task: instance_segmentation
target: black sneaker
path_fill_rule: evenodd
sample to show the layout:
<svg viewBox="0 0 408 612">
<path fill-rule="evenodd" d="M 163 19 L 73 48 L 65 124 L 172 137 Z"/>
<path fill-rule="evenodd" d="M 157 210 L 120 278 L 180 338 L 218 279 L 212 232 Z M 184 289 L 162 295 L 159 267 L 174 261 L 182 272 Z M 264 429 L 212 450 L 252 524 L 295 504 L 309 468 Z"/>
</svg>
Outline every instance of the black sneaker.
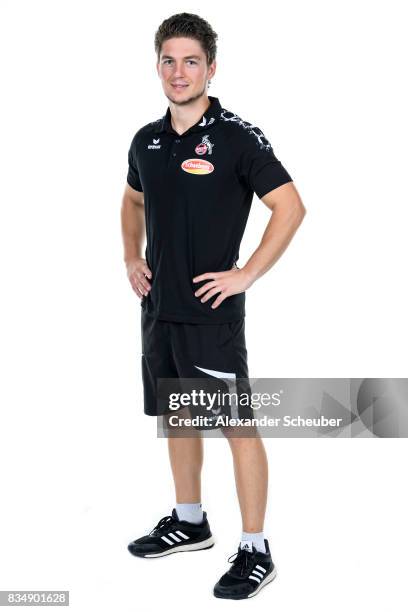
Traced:
<svg viewBox="0 0 408 612">
<path fill-rule="evenodd" d="M 176 510 L 173 508 L 172 515 L 163 517 L 149 535 L 137 539 L 128 545 L 129 552 L 135 556 L 151 558 L 156 557 L 160 557 L 177 552 L 193 551 L 211 548 L 214 544 L 214 541 L 207 518 L 206 512 L 203 513 L 203 519 L 201 523 L 197 524 L 179 520 Z"/>
<path fill-rule="evenodd" d="M 229 599 L 243 599 L 255 596 L 262 588 L 276 577 L 276 569 L 272 561 L 268 542 L 265 538 L 266 553 L 259 552 L 252 545 L 247 543 L 245 549 L 238 548 L 235 558 L 233 560 L 234 555 L 228 559 L 233 564 L 228 572 L 224 574 L 214 588 L 214 593 L 215 597 Z"/>
</svg>

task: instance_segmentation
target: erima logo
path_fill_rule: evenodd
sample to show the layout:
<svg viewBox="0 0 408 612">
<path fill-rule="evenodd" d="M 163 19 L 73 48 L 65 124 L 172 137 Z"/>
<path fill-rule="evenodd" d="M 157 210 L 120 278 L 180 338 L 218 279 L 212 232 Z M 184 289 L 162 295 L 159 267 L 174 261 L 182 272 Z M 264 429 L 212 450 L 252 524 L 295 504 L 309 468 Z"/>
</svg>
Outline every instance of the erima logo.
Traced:
<svg viewBox="0 0 408 612">
<path fill-rule="evenodd" d="M 153 138 L 153 144 L 149 144 L 147 148 L 150 149 L 160 149 L 162 145 L 158 144 L 160 142 L 160 138 L 156 139 Z"/>
</svg>

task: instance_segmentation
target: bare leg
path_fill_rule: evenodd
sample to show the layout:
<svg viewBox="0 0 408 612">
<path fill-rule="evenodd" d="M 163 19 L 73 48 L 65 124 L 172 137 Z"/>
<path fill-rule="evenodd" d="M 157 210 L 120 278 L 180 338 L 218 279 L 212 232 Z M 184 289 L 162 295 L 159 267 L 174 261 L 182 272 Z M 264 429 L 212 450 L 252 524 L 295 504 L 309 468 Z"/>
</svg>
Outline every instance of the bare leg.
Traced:
<svg viewBox="0 0 408 612">
<path fill-rule="evenodd" d="M 242 518 L 242 529 L 246 532 L 258 533 L 263 531 L 267 499 L 268 477 L 268 467 L 267 458 L 262 438 L 256 437 L 248 438 L 228 437 L 233 456 L 235 479 L 237 492 Z"/>
<path fill-rule="evenodd" d="M 186 438 L 168 437 L 169 456 L 174 480 L 177 503 L 197 503 L 201 501 L 201 471 L 203 463 L 203 442 L 201 437 Z"/>
</svg>

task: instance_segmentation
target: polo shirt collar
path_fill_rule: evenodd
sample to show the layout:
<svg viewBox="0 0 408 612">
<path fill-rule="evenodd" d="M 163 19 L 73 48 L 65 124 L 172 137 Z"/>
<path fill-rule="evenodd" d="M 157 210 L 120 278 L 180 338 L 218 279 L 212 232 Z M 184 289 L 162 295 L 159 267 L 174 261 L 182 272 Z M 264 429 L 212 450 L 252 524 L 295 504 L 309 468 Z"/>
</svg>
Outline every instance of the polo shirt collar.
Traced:
<svg viewBox="0 0 408 612">
<path fill-rule="evenodd" d="M 202 117 L 198 120 L 196 124 L 191 127 L 181 135 L 183 136 L 194 133 L 205 131 L 212 125 L 216 124 L 220 119 L 222 108 L 218 98 L 209 95 L 210 105 Z M 166 113 L 158 122 L 158 124 L 155 130 L 156 133 L 167 132 L 176 135 L 178 135 L 172 127 L 171 122 L 171 116 L 170 107 L 168 107 Z"/>
</svg>

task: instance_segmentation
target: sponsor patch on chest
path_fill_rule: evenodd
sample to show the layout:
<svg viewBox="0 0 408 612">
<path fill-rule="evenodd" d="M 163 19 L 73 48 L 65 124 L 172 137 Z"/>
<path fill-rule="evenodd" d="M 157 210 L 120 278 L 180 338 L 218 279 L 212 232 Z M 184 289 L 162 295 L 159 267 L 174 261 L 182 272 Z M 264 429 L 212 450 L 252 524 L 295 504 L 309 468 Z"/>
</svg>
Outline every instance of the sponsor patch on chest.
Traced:
<svg viewBox="0 0 408 612">
<path fill-rule="evenodd" d="M 182 162 L 181 167 L 183 171 L 193 174 L 200 175 L 209 174 L 214 171 L 214 167 L 211 163 L 204 159 L 187 159 Z"/>
</svg>

